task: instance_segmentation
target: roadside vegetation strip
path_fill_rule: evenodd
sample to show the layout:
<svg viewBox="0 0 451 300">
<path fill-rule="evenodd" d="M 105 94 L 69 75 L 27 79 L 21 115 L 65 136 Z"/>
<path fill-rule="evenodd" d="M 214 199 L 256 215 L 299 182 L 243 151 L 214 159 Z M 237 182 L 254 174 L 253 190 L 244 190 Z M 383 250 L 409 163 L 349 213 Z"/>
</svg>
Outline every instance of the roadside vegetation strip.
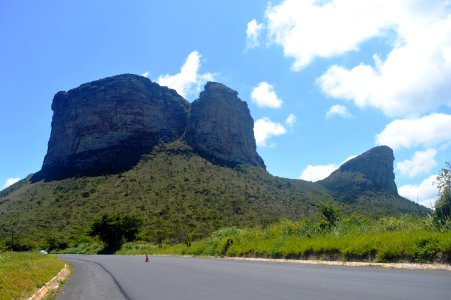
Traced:
<svg viewBox="0 0 451 300">
<path fill-rule="evenodd" d="M 365 221 L 354 219 L 344 220 L 333 225 L 321 222 L 310 220 L 297 221 L 283 220 L 264 229 L 248 229 L 226 228 L 216 231 L 208 238 L 183 244 L 158 246 L 146 243 L 135 242 L 123 244 L 117 254 L 154 254 L 247 257 L 310 260 L 339 261 L 353 261 L 377 263 L 438 263 L 451 264 L 451 231 L 434 228 L 427 220 L 408 217 L 399 218 L 383 218 L 377 221 Z"/>
<path fill-rule="evenodd" d="M 24 253 L 10 252 L 0 252 L 0 300 L 23 299 L 30 297 L 32 295 L 50 280 L 66 265 L 60 260 L 57 257 L 28 252 Z"/>
</svg>

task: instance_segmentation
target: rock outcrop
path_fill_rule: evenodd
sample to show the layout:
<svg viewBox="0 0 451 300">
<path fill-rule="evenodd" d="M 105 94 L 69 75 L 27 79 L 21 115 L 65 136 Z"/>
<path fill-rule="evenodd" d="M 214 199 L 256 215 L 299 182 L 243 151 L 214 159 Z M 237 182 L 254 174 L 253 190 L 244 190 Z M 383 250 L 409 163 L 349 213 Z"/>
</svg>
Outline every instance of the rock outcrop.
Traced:
<svg viewBox="0 0 451 300">
<path fill-rule="evenodd" d="M 367 192 L 376 192 L 394 196 L 398 196 L 398 193 L 395 181 L 395 176 L 393 170 L 393 163 L 394 159 L 393 150 L 387 146 L 379 146 L 369 150 L 362 154 L 348 161 L 341 166 L 328 177 L 318 183 L 324 186 L 338 196 L 346 200 L 350 201 L 360 193 Z"/>
<path fill-rule="evenodd" d="M 209 82 L 201 93 L 199 98 L 192 103 L 191 110 L 186 133 L 186 141 L 191 146 L 202 156 L 223 164 L 234 165 L 244 163 L 248 163 L 260 167 L 265 168 L 264 162 L 256 151 L 256 144 L 253 130 L 254 122 L 251 116 L 246 102 L 239 99 L 237 92 L 219 83 Z"/>
<path fill-rule="evenodd" d="M 246 104 L 237 97 L 237 92 L 217 83 L 208 83 L 198 100 L 193 103 L 190 111 L 190 104 L 173 90 L 159 85 L 142 76 L 126 74 L 111 77 L 84 84 L 67 92 L 58 92 L 53 99 L 52 108 L 53 112 L 52 127 L 47 152 L 41 170 L 32 177 L 34 181 L 44 179 L 50 180 L 78 176 L 88 176 L 115 173 L 129 169 L 139 161 L 142 155 L 150 152 L 153 147 L 160 143 L 167 143 L 185 136 L 194 149 L 200 154 L 214 161 L 229 164 L 246 163 L 265 168 L 263 161 L 256 152 L 255 139 L 253 133 L 253 122 Z"/>
<path fill-rule="evenodd" d="M 41 171 L 34 176 L 34 180 L 63 178 L 79 175 L 96 175 L 121 171 L 131 167 L 138 162 L 142 154 L 147 153 L 158 143 L 171 141 L 181 136 L 185 129 L 190 104 L 173 90 L 154 83 L 145 77 L 127 74 L 107 78 L 84 84 L 67 92 L 58 92 L 53 99 L 52 107 L 53 113 L 52 126 L 48 149 Z"/>
</svg>

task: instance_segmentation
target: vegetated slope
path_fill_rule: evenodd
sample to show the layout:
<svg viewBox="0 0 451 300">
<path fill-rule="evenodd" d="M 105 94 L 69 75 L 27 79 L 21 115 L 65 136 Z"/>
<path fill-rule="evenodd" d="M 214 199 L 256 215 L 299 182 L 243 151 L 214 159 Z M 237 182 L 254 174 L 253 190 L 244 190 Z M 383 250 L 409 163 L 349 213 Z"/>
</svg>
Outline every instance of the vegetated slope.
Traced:
<svg viewBox="0 0 451 300">
<path fill-rule="evenodd" d="M 266 225 L 285 217 L 293 219 L 314 215 L 322 202 L 329 202 L 346 213 L 356 212 L 368 215 L 425 214 L 428 210 L 398 195 L 393 172 L 393 151 L 385 146 L 374 148 L 345 164 L 327 179 L 319 183 L 277 178 L 266 172 L 264 162 L 257 153 L 253 129 L 254 122 L 246 103 L 239 98 L 237 92 L 219 83 L 208 82 L 197 100 L 190 104 L 173 90 L 159 85 L 142 76 L 123 74 L 87 83 L 71 90 L 57 93 L 52 102 L 53 118 L 48 150 L 41 170 L 0 193 L 0 248 L 2 240 L 18 246 L 36 243 L 65 244 L 84 235 L 94 219 L 107 213 L 136 214 L 143 219 L 144 228 L 141 239 L 157 242 L 167 241 L 171 242 L 204 237 L 218 228 L 232 226 L 240 227 Z"/>
<path fill-rule="evenodd" d="M 387 146 L 377 146 L 347 161 L 325 179 L 318 181 L 319 184 L 323 186 L 332 193 L 333 197 L 339 201 L 351 204 L 353 207 L 360 206 L 363 210 L 366 205 L 370 209 L 375 206 L 382 205 L 386 206 L 400 213 L 412 213 L 425 216 L 428 212 L 426 208 L 413 203 L 402 197 L 398 193 L 393 170 L 393 165 L 394 157 L 393 150 Z"/>
<path fill-rule="evenodd" d="M 403 198 L 375 192 L 353 202 L 335 200 L 331 193 L 320 184 L 297 180 L 285 179 L 272 176 L 263 169 L 247 165 L 239 165 L 234 168 L 216 165 L 198 155 L 195 151 L 182 140 L 178 140 L 172 143 L 158 145 L 149 155 L 144 155 L 139 163 L 129 171 L 113 175 L 72 178 L 47 182 L 41 181 L 33 183 L 28 178 L 19 182 L 0 193 L 0 241 L 10 239 L 12 230 L 17 243 L 24 245 L 44 245 L 52 239 L 64 244 L 84 234 L 93 219 L 106 213 L 115 212 L 138 215 L 144 220 L 144 227 L 141 239 L 159 243 L 163 241 L 174 242 L 204 237 L 216 229 L 230 226 L 243 227 L 265 225 L 278 221 L 282 217 L 297 219 L 316 214 L 318 206 L 325 202 L 331 203 L 345 213 L 358 213 L 366 215 L 395 215 L 403 213 L 417 214 L 428 212 L 425 208 Z"/>
</svg>

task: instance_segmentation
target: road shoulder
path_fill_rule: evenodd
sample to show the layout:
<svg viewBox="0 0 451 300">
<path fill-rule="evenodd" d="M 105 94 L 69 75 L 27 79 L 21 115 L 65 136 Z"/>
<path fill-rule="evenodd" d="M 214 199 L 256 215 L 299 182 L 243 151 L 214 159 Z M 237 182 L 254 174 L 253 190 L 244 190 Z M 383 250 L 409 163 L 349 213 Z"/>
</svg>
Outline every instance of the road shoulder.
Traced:
<svg viewBox="0 0 451 300">
<path fill-rule="evenodd" d="M 53 291 L 59 288 L 61 283 L 62 282 L 69 276 L 71 272 L 68 264 L 65 264 L 62 270 L 48 282 L 42 287 L 31 297 L 27 300 L 40 300 L 44 298 L 44 296 L 46 296 L 48 292 Z"/>
</svg>

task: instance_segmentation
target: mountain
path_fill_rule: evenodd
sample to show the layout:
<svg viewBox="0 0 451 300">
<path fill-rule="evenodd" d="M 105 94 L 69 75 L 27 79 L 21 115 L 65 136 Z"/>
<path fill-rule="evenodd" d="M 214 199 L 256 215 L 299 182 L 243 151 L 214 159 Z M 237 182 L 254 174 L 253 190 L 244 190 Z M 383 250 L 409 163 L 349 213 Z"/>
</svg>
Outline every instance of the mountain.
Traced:
<svg viewBox="0 0 451 300">
<path fill-rule="evenodd" d="M 362 154 L 346 162 L 325 179 L 318 182 L 325 187 L 337 197 L 349 202 L 351 202 L 363 194 L 373 193 L 384 194 L 387 196 L 399 197 L 397 190 L 393 168 L 394 155 L 392 149 L 387 146 L 379 146 L 369 150 Z"/>
<path fill-rule="evenodd" d="M 330 203 L 346 214 L 358 213 L 370 216 L 409 214 L 423 215 L 429 213 L 427 209 L 398 195 L 393 175 L 393 152 L 386 146 L 376 147 L 347 162 L 324 180 L 316 183 L 275 177 L 267 172 L 263 161 L 256 151 L 252 118 L 246 103 L 238 98 L 237 92 L 219 83 L 208 82 L 199 98 L 190 104 L 173 90 L 158 85 L 143 77 L 129 74 L 111 77 L 88 83 L 67 92 L 60 92 L 55 95 L 52 106 L 54 112 L 48 150 L 41 170 L 0 192 L 0 241 L 9 239 L 13 233 L 22 245 L 41 245 L 50 238 L 71 244 L 86 232 L 93 219 L 106 213 L 117 212 L 135 214 L 144 220 L 143 239 L 158 242 L 166 241 L 171 242 L 192 238 L 204 237 L 214 230 L 227 226 L 265 226 L 282 218 L 297 219 L 315 215 L 321 203 Z"/>
<path fill-rule="evenodd" d="M 63 91 L 56 94 L 52 102 L 53 118 L 48 150 L 41 170 L 32 177 L 32 181 L 61 179 L 77 176 L 91 176 L 116 173 L 127 170 L 136 165 L 142 155 L 148 153 L 158 144 L 170 142 L 183 137 L 186 133 L 188 142 L 201 155 L 218 162 L 231 165 L 246 163 L 264 168 L 264 163 L 256 151 L 255 139 L 253 135 L 253 121 L 246 103 L 237 97 L 237 92 L 218 83 L 208 82 L 199 99 L 191 105 L 173 90 L 159 85 L 142 76 L 127 74 L 110 77 L 84 84 L 67 92 Z"/>
<path fill-rule="evenodd" d="M 219 83 L 208 82 L 205 87 L 205 90 L 201 93 L 199 98 L 192 103 L 186 134 L 186 140 L 198 153 L 217 162 L 231 165 L 246 163 L 263 168 L 266 167 L 261 157 L 256 153 L 256 144 L 253 131 L 254 122 L 251 116 L 246 102 L 240 100 L 237 96 L 237 92 Z"/>
</svg>

